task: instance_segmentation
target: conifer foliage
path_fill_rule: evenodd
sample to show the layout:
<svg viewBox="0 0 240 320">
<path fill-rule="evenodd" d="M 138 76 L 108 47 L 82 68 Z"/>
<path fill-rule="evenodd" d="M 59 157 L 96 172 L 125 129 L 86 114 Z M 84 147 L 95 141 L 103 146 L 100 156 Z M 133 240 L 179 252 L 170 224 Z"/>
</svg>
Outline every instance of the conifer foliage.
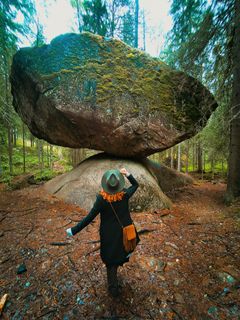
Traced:
<svg viewBox="0 0 240 320">
<path fill-rule="evenodd" d="M 107 24 L 108 22 L 108 15 L 106 5 L 102 0 L 84 0 L 83 3 L 84 12 L 82 17 L 83 19 L 83 29 L 84 31 L 88 31 L 99 34 L 99 35 L 104 36 L 106 35 L 108 28 Z"/>
<path fill-rule="evenodd" d="M 239 0 L 227 0 L 221 1 L 215 0 L 210 3 L 204 0 L 186 0 L 182 1 L 174 0 L 172 4 L 171 12 L 174 20 L 174 25 L 169 37 L 169 45 L 165 53 L 169 58 L 169 63 L 197 77 L 207 85 L 215 95 L 218 101 L 220 106 L 213 116 L 209 123 L 207 130 L 212 131 L 217 138 L 214 139 L 216 153 L 219 148 L 218 143 L 223 146 L 223 141 L 229 143 L 228 178 L 228 186 L 227 197 L 229 201 L 240 194 L 240 131 L 238 123 L 240 118 L 239 69 L 239 59 L 237 59 L 237 52 L 239 52 L 239 23 L 240 19 L 239 12 Z M 221 118 L 217 126 L 214 117 Z M 213 128 L 210 124 L 214 124 Z"/>
</svg>

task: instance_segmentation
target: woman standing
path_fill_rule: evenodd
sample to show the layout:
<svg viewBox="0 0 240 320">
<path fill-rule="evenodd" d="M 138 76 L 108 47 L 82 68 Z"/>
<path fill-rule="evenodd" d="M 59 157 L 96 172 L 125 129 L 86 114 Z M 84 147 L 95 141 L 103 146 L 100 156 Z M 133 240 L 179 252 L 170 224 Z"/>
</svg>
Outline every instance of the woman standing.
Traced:
<svg viewBox="0 0 240 320">
<path fill-rule="evenodd" d="M 125 251 L 123 244 L 123 235 L 122 226 L 126 226 L 132 224 L 132 220 L 130 215 L 128 202 L 130 198 L 138 188 L 138 183 L 132 175 L 124 168 L 117 170 L 109 170 L 104 173 L 101 183 L 102 189 L 97 196 L 94 204 L 88 215 L 75 226 L 66 230 L 67 234 L 72 237 L 84 228 L 100 213 L 100 241 L 101 245 L 100 249 L 100 253 L 102 260 L 106 265 L 107 271 L 108 289 L 110 294 L 115 297 L 119 295 L 119 289 L 117 275 L 118 266 L 123 265 L 124 263 L 129 261 L 129 257 L 131 253 Z M 124 189 L 125 181 L 124 177 L 125 175 L 131 184 L 130 188 Z M 139 238 L 136 231 L 136 242 L 139 243 Z"/>
</svg>

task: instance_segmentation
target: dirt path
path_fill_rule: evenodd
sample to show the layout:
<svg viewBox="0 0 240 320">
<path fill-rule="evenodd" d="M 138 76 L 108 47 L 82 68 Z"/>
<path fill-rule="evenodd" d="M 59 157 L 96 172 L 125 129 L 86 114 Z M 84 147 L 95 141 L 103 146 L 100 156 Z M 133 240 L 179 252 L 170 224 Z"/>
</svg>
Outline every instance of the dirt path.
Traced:
<svg viewBox="0 0 240 320">
<path fill-rule="evenodd" d="M 240 208 L 238 204 L 229 208 L 225 207 L 223 202 L 224 184 L 214 184 L 203 182 L 168 195 L 175 201 L 172 210 L 162 210 L 152 213 L 133 213 L 132 216 L 140 233 L 141 241 L 130 262 L 120 269 L 120 279 L 122 287 L 122 296 L 115 300 L 109 297 L 106 288 L 106 273 L 99 255 L 98 219 L 71 240 L 65 236 L 65 228 L 72 226 L 86 213 L 78 207 L 64 203 L 56 198 L 46 194 L 41 186 L 30 187 L 19 191 L 0 191 L 0 286 L 0 297 L 7 292 L 9 297 L 1 318 L 14 320 L 25 319 L 152 319 L 200 319 L 240 319 L 240 260 L 239 256 L 240 242 Z M 24 273 L 17 275 L 18 266 L 24 263 L 27 269 Z"/>
</svg>

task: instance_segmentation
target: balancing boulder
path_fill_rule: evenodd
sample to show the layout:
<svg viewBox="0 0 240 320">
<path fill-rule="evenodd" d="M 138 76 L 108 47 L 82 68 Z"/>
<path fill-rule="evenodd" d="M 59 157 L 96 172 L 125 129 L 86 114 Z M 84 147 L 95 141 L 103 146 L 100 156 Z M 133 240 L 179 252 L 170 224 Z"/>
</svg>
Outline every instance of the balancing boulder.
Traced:
<svg viewBox="0 0 240 320">
<path fill-rule="evenodd" d="M 62 35 L 52 40 L 50 44 L 34 48 L 22 48 L 14 56 L 11 73 L 11 82 L 14 107 L 34 135 L 53 144 L 75 148 L 86 148 L 105 151 L 109 154 L 131 158 L 142 157 L 164 150 L 194 135 L 205 125 L 207 120 L 217 105 L 211 93 L 200 82 L 184 73 L 172 69 L 157 58 L 153 58 L 141 51 L 131 48 L 119 40 L 106 38 L 88 33 L 76 34 L 72 33 Z"/>
</svg>

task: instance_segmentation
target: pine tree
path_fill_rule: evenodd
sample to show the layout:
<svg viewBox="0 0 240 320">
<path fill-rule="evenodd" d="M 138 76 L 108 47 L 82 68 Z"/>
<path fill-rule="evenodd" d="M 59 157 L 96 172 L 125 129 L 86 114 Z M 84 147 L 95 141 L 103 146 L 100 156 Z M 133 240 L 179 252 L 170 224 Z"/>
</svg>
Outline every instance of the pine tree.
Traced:
<svg viewBox="0 0 240 320">
<path fill-rule="evenodd" d="M 132 11 L 133 10 L 128 10 L 124 15 L 122 21 L 121 30 L 121 34 L 120 36 L 123 41 L 127 44 L 133 47 L 134 47 L 134 44 L 135 38 L 133 24 L 134 26 L 134 15 Z"/>
<path fill-rule="evenodd" d="M 240 111 L 239 76 L 239 46 L 239 23 L 240 19 L 239 10 L 239 0 L 234 0 L 214 1 L 209 5 L 204 1 L 195 1 L 189 0 L 181 1 L 175 0 L 172 7 L 174 16 L 174 40 L 168 48 L 168 54 L 170 48 L 176 48 L 176 53 L 173 57 L 173 62 L 175 59 L 175 66 L 180 67 L 185 71 L 192 73 L 194 75 L 199 74 L 198 70 L 202 70 L 201 79 L 214 93 L 221 108 L 218 108 L 213 117 L 222 114 L 224 120 L 220 121 L 216 128 L 215 133 L 221 141 L 223 135 L 230 131 L 229 158 L 227 196 L 228 200 L 240 195 L 240 142 L 239 116 Z M 191 17 L 193 13 L 199 13 L 199 17 L 193 23 Z M 187 27 L 186 15 L 191 26 Z M 228 119 L 228 127 L 226 128 L 226 119 Z M 189 8 L 189 14 L 187 15 L 186 8 Z M 187 32 L 182 34 L 183 30 L 188 30 Z M 194 3 L 194 10 L 191 9 Z M 224 130 L 221 124 L 227 129 Z M 187 36 L 185 39 L 181 36 Z"/>
<path fill-rule="evenodd" d="M 231 108 L 230 131 L 230 141 L 229 168 L 228 175 L 227 192 L 226 199 L 229 203 L 236 197 L 240 197 L 240 86 L 240 62 L 239 58 L 240 46 L 240 2 L 237 0 L 235 0 L 234 7 L 234 23 L 233 21 L 234 29 L 233 35 L 232 56 L 233 74 L 232 87 Z"/>
<path fill-rule="evenodd" d="M 105 36 L 108 30 L 108 15 L 107 11 L 106 4 L 101 1 L 103 0 L 84 0 L 83 3 L 83 7 L 85 12 L 82 17 L 83 19 L 83 29 L 84 31 L 88 31 L 103 36 Z"/>
<path fill-rule="evenodd" d="M 135 0 L 135 25 L 134 32 L 135 30 L 134 41 L 134 47 L 137 48 L 138 48 L 138 36 L 139 20 L 139 0 Z"/>
<path fill-rule="evenodd" d="M 76 13 L 77 21 L 78 31 L 81 32 L 82 32 L 83 25 L 82 16 L 83 9 L 82 0 L 71 0 L 70 3 L 72 6 L 72 7 L 76 9 Z"/>
<path fill-rule="evenodd" d="M 39 47 L 45 44 L 46 42 L 46 40 L 43 33 L 43 27 L 40 23 L 38 17 L 35 22 L 36 30 L 35 40 L 33 41 L 32 46 Z"/>
<path fill-rule="evenodd" d="M 124 15 L 124 13 L 129 6 L 130 4 L 130 0 L 109 0 L 106 2 L 108 14 L 109 26 L 108 34 L 112 37 L 116 36 L 120 37 L 120 28 Z"/>
<path fill-rule="evenodd" d="M 0 51 L 0 84 L 1 88 L 0 97 L 0 120 L 3 124 L 1 135 L 3 137 L 7 134 L 9 162 L 9 170 L 12 175 L 12 152 L 13 148 L 12 144 L 13 140 L 13 131 L 16 115 L 13 110 L 11 100 L 10 85 L 9 80 L 11 63 L 13 54 L 16 52 L 17 48 L 18 34 L 25 34 L 30 31 L 29 27 L 34 11 L 34 7 L 31 1 L 21 0 L 9 0 L 0 2 L 0 44 L 1 42 Z M 24 23 L 20 24 L 16 22 L 17 12 L 21 12 L 24 18 Z"/>
</svg>

